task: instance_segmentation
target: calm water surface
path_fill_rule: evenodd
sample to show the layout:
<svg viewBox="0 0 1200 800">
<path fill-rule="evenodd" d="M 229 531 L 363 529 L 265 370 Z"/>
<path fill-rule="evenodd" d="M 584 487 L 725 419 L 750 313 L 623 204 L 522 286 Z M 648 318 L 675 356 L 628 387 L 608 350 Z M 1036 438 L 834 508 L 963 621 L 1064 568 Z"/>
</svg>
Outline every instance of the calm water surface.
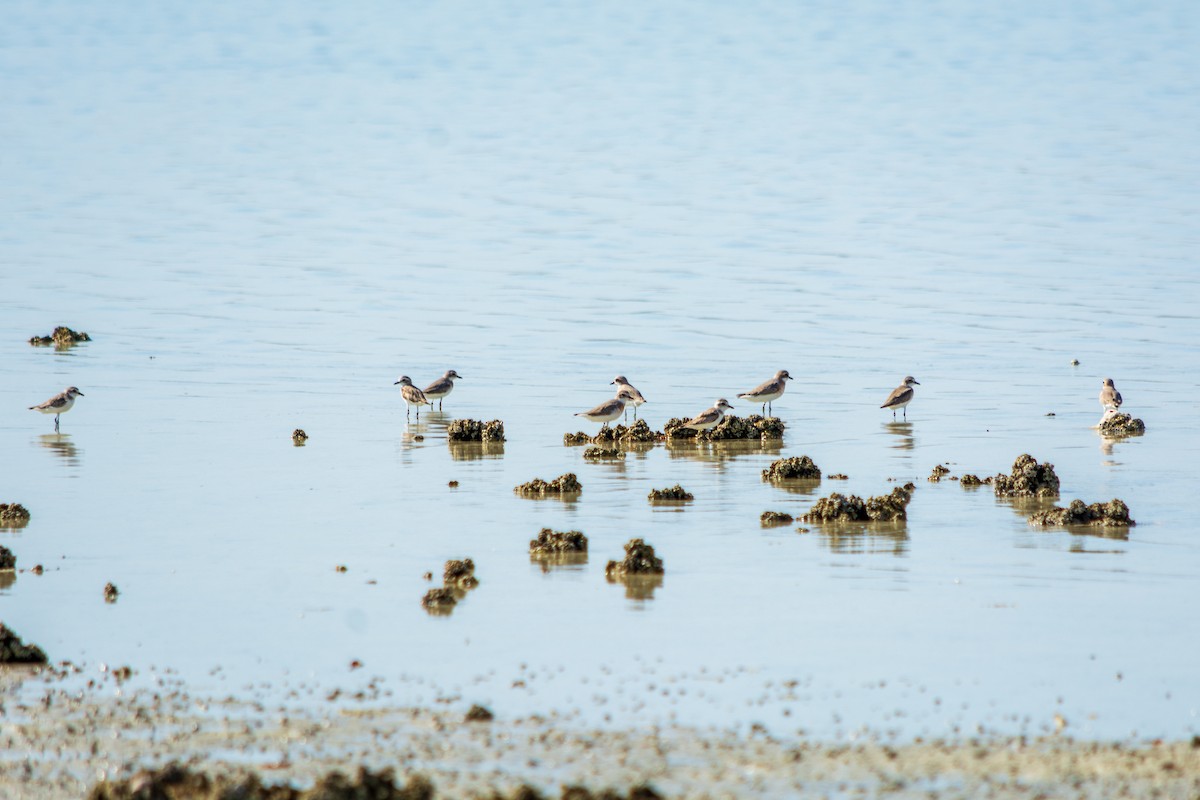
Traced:
<svg viewBox="0 0 1200 800">
<path fill-rule="evenodd" d="M 502 3 L 224 3 L 175 8 L 149 3 L 11 2 L 0 41 L 4 185 L 0 198 L 0 502 L 23 502 L 34 520 L 0 536 L 26 569 L 0 590 L 2 620 L 61 660 L 133 665 L 142 682 L 169 668 L 200 690 L 314 698 L 381 678 L 388 703 L 485 702 L 502 714 L 558 712 L 620 725 L 667 719 L 839 736 L 864 728 L 907 736 L 992 730 L 1042 732 L 1060 713 L 1077 736 L 1188 736 L 1200 731 L 1200 546 L 1196 524 L 1200 172 L 1200 11 L 1193 3 L 1009 4 L 686 4 L 526 7 Z M 614 464 L 590 464 L 560 440 L 623 372 L 650 398 L 642 413 L 654 426 L 750 388 L 784 367 L 798 378 L 774 408 L 789 430 L 777 447 L 657 447 Z M 1064 501 L 1125 499 L 1138 523 L 1125 539 L 1030 527 L 1010 502 L 925 478 L 938 462 L 958 473 L 1005 473 L 1022 451 L 1056 465 Z M 883 494 L 893 479 L 918 483 L 905 526 L 870 530 L 760 528 L 762 510 L 801 512 L 830 491 Z M 650 540 L 667 565 L 664 583 L 643 599 L 603 580 L 603 567 L 633 535 Z M 482 584 L 446 618 L 423 612 L 424 573 L 455 557 L 473 557 Z M 465 376 L 441 413 L 408 423 L 393 382 L 402 372 L 423 385 L 451 367 Z M 529 561 L 526 543 L 543 527 L 583 530 L 592 544 L 586 563 L 545 570 Z M 1106 375 L 1149 429 L 1144 437 L 1105 443 L 1092 429 Z M 803 454 L 851 479 L 786 490 L 758 477 L 774 458 Z M 509 440 L 498 453 L 447 446 L 444 425 L 456 416 L 505 420 Z M 573 470 L 585 486 L 577 501 L 522 499 L 511 487 Z M 51 420 L 25 409 L 72 384 L 86 392 L 54 436 Z M 922 382 L 905 424 L 876 407 L 906 373 Z M 24 343 L 62 323 L 89 332 L 96 341 L 61 352 Z M 683 508 L 650 506 L 646 492 L 680 482 L 697 497 Z M 110 580 L 122 591 L 112 606 L 100 594 Z"/>
</svg>

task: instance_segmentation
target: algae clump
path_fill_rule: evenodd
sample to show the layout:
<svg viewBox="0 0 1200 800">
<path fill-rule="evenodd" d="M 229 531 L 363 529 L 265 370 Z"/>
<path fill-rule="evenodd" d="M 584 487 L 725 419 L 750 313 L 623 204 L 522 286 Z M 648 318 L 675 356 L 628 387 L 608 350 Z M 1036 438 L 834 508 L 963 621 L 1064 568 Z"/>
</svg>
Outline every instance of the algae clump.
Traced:
<svg viewBox="0 0 1200 800">
<path fill-rule="evenodd" d="M 47 658 L 43 650 L 36 645 L 24 643 L 19 636 L 2 622 L 0 622 L 0 664 L 47 664 Z"/>
<path fill-rule="evenodd" d="M 524 495 L 566 494 L 580 492 L 583 487 L 574 473 L 567 473 L 548 482 L 542 479 L 537 478 L 513 488 L 516 493 Z"/>
<path fill-rule="evenodd" d="M 450 560 L 445 563 L 443 574 L 443 580 L 444 586 L 465 589 L 470 589 L 479 586 L 479 581 L 474 577 L 475 565 L 471 558 L 459 560 Z"/>
<path fill-rule="evenodd" d="M 1146 427 L 1143 421 L 1124 413 L 1118 413 L 1106 417 L 1098 426 L 1098 430 L 1102 435 L 1112 437 L 1120 437 L 1141 435 L 1145 433 Z"/>
<path fill-rule="evenodd" d="M 677 501 L 690 501 L 694 499 L 693 494 L 687 491 L 680 485 L 676 484 L 675 486 L 663 489 L 654 489 L 649 492 L 648 499 L 652 502 Z"/>
<path fill-rule="evenodd" d="M 933 482 L 940 482 L 944 476 L 950 473 L 950 469 L 948 467 L 939 464 L 933 468 L 929 477 L 928 476 L 928 481 Z"/>
<path fill-rule="evenodd" d="M 803 454 L 802 456 L 779 459 L 772 462 L 768 469 L 762 470 L 762 480 L 767 481 L 794 479 L 820 479 L 822 472 L 809 456 Z"/>
<path fill-rule="evenodd" d="M 819 499 L 810 510 L 800 518 L 806 522 L 861 522 L 905 520 L 907 507 L 915 487 L 911 482 L 901 486 L 896 487 L 887 495 L 869 497 L 866 501 L 855 495 L 846 496 L 835 492 L 828 497 Z"/>
<path fill-rule="evenodd" d="M 607 448 L 596 446 L 592 446 L 585 449 L 583 453 L 583 458 L 589 460 L 598 460 L 607 459 L 620 460 L 626 458 L 626 454 L 618 448 Z"/>
<path fill-rule="evenodd" d="M 767 510 L 760 515 L 760 522 L 763 527 L 772 527 L 789 524 L 793 521 L 793 517 L 788 513 Z"/>
<path fill-rule="evenodd" d="M 615 580 L 627 575 L 660 575 L 665 573 L 662 560 L 656 556 L 653 546 L 647 543 L 642 538 L 635 538 L 624 544 L 625 554 L 624 559 L 620 561 L 610 560 L 606 566 L 605 573 L 608 580 Z"/>
<path fill-rule="evenodd" d="M 529 548 L 530 555 L 552 555 L 571 552 L 588 552 L 588 539 L 581 531 L 554 531 L 549 528 L 543 528 L 536 539 L 530 541 Z"/>
<path fill-rule="evenodd" d="M 13 525 L 22 525 L 27 523 L 30 519 L 30 513 L 25 507 L 18 503 L 0 503 L 0 524 Z"/>
<path fill-rule="evenodd" d="M 1080 526 L 1129 527 L 1137 524 L 1130 518 L 1128 506 L 1121 500 L 1115 498 L 1107 503 L 1093 503 L 1089 505 L 1078 499 L 1072 501 L 1066 508 L 1056 507 L 1047 511 L 1036 513 L 1029 517 L 1029 524 L 1039 526 Z"/>
<path fill-rule="evenodd" d="M 258 775 L 252 772 L 211 777 L 188 766 L 172 763 L 159 768 L 141 771 L 123 780 L 104 780 L 94 785 L 88 795 L 88 800 L 353 800 L 433 800 L 435 793 L 434 785 L 424 776 L 415 775 L 402 785 L 396 785 L 394 771 L 390 768 L 375 772 L 360 766 L 354 780 L 337 771 L 327 773 L 307 790 L 284 785 L 265 786 Z"/>
<path fill-rule="evenodd" d="M 1010 476 L 998 475 L 992 480 L 996 497 L 1055 497 L 1059 495 L 1060 482 L 1052 464 L 1040 464 L 1029 454 L 1021 454 L 1014 462 Z"/>
<path fill-rule="evenodd" d="M 978 487 L 986 484 L 990 484 L 993 482 L 993 478 L 989 477 L 981 480 L 977 475 L 971 474 L 964 474 L 960 480 L 960 485 L 964 487 Z"/>
<path fill-rule="evenodd" d="M 29 344 L 37 346 L 54 345 L 60 347 L 67 347 L 78 343 L 91 341 L 91 337 L 87 333 L 75 331 L 66 326 L 57 326 L 49 336 L 34 336 L 29 339 Z"/>
<path fill-rule="evenodd" d="M 504 423 L 500 420 L 482 421 L 470 419 L 458 419 L 451 422 L 446 428 L 448 441 L 467 441 L 498 442 L 505 442 Z"/>
<path fill-rule="evenodd" d="M 730 440 L 764 440 L 782 438 L 786 427 L 780 418 L 752 415 L 741 417 L 727 414 L 716 427 L 708 430 L 700 431 L 684 427 L 691 417 L 673 418 L 664 425 L 664 438 L 671 440 L 692 438 L 696 441 L 708 442 Z"/>
</svg>

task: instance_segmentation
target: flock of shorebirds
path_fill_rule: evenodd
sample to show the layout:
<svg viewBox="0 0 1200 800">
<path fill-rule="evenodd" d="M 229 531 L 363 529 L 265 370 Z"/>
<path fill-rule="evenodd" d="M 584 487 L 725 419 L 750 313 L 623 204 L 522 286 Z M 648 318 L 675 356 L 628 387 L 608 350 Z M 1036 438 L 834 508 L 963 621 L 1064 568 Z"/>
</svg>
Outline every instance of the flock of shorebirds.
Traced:
<svg viewBox="0 0 1200 800">
<path fill-rule="evenodd" d="M 648 401 L 623 375 L 617 375 L 611 383 L 617 387 L 617 396 L 589 410 L 574 414 L 589 421 L 602 423 L 602 429 L 632 408 L 636 419 L 637 408 Z M 440 411 L 444 399 L 452 392 L 460 375 L 453 368 L 423 390 L 416 387 L 408 376 L 402 376 L 393 384 L 401 386 L 401 395 L 406 404 L 406 416 L 415 408 L 418 420 L 421 407 L 431 406 L 436 400 Z M 787 370 L 779 370 L 774 377 L 751 390 L 736 396 L 762 406 L 764 415 L 770 414 L 772 402 L 783 396 L 787 381 L 793 380 Z M 73 408 L 76 398 L 84 395 L 77 387 L 69 387 L 65 391 L 29 409 L 54 415 L 55 431 L 59 431 L 59 416 Z M 684 423 L 683 427 L 699 431 L 709 430 L 720 424 L 726 412 L 735 408 L 724 398 L 719 398 L 714 405 Z M 913 388 L 920 383 L 908 375 L 901 385 L 891 392 L 880 408 L 892 410 L 894 419 L 897 410 L 903 410 L 906 420 L 906 408 L 916 395 Z M 1104 378 L 1099 400 L 1106 415 L 1113 413 L 1122 405 L 1123 399 L 1111 378 Z"/>
</svg>

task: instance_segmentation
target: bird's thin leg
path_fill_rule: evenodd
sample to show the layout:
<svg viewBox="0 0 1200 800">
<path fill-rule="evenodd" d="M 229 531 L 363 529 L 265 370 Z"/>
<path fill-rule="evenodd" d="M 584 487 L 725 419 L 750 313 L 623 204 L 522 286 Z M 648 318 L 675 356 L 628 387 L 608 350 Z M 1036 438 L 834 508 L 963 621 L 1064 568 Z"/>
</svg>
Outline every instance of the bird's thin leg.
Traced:
<svg viewBox="0 0 1200 800">
<path fill-rule="evenodd" d="M 904 409 L 904 413 L 903 415 L 905 421 L 906 419 L 906 406 Z"/>
<path fill-rule="evenodd" d="M 59 415 L 56 414 L 55 419 L 55 431 L 58 432 L 59 430 Z"/>
</svg>

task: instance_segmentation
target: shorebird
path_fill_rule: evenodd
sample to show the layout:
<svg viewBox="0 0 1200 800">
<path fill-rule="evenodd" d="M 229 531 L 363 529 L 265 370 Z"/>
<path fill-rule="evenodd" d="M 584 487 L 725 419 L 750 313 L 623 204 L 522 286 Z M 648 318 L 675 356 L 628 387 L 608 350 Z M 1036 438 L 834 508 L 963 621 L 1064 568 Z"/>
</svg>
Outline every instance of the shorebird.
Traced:
<svg viewBox="0 0 1200 800">
<path fill-rule="evenodd" d="M 772 379 L 745 393 L 739 394 L 739 398 L 762 404 L 764 416 L 768 413 L 771 403 L 783 395 L 787 381 L 792 379 L 787 370 L 779 370 Z"/>
<path fill-rule="evenodd" d="M 587 411 L 574 414 L 592 422 L 602 422 L 602 430 L 607 428 L 609 422 L 613 421 L 622 415 L 628 402 L 632 402 L 633 396 L 623 389 L 619 391 L 615 397 Z"/>
<path fill-rule="evenodd" d="M 726 412 L 734 409 L 725 398 L 719 398 L 713 406 L 680 426 L 699 431 L 710 430 L 718 425 L 722 420 Z"/>
<path fill-rule="evenodd" d="M 55 432 L 59 430 L 59 415 L 65 413 L 73 407 L 76 397 L 84 395 L 77 387 L 69 387 L 63 392 L 38 405 L 31 406 L 29 410 L 36 410 L 44 414 L 54 414 Z"/>
<path fill-rule="evenodd" d="M 627 417 L 628 406 L 632 406 L 634 410 L 635 420 L 637 419 L 637 407 L 647 402 L 641 392 L 631 385 L 623 375 L 617 375 L 611 383 L 617 386 L 618 392 L 624 391 L 628 393 L 632 399 L 628 401 L 625 411 Z"/>
<path fill-rule="evenodd" d="M 897 409 L 904 409 L 904 417 L 906 420 L 906 406 L 914 399 L 915 392 L 912 387 L 915 385 L 921 385 L 911 376 L 906 376 L 902 384 L 892 391 L 880 408 L 889 408 L 893 410 L 893 419 Z"/>
<path fill-rule="evenodd" d="M 406 419 L 408 418 L 412 407 L 417 407 L 417 419 L 419 420 L 420 407 L 423 405 L 433 406 L 424 393 L 419 389 L 413 385 L 411 379 L 407 376 L 401 376 L 393 385 L 401 385 L 401 394 L 406 403 Z"/>
<path fill-rule="evenodd" d="M 1113 379 L 1109 378 L 1105 378 L 1099 396 L 1099 401 L 1103 408 L 1107 410 L 1109 409 L 1116 410 L 1122 405 L 1123 399 L 1119 391 L 1115 389 Z"/>
<path fill-rule="evenodd" d="M 445 372 L 443 376 L 426 387 L 423 391 L 424 396 L 431 402 L 437 399 L 439 412 L 441 411 L 443 399 L 452 392 L 455 387 L 454 381 L 462 377 L 454 370 L 452 369 Z"/>
</svg>

